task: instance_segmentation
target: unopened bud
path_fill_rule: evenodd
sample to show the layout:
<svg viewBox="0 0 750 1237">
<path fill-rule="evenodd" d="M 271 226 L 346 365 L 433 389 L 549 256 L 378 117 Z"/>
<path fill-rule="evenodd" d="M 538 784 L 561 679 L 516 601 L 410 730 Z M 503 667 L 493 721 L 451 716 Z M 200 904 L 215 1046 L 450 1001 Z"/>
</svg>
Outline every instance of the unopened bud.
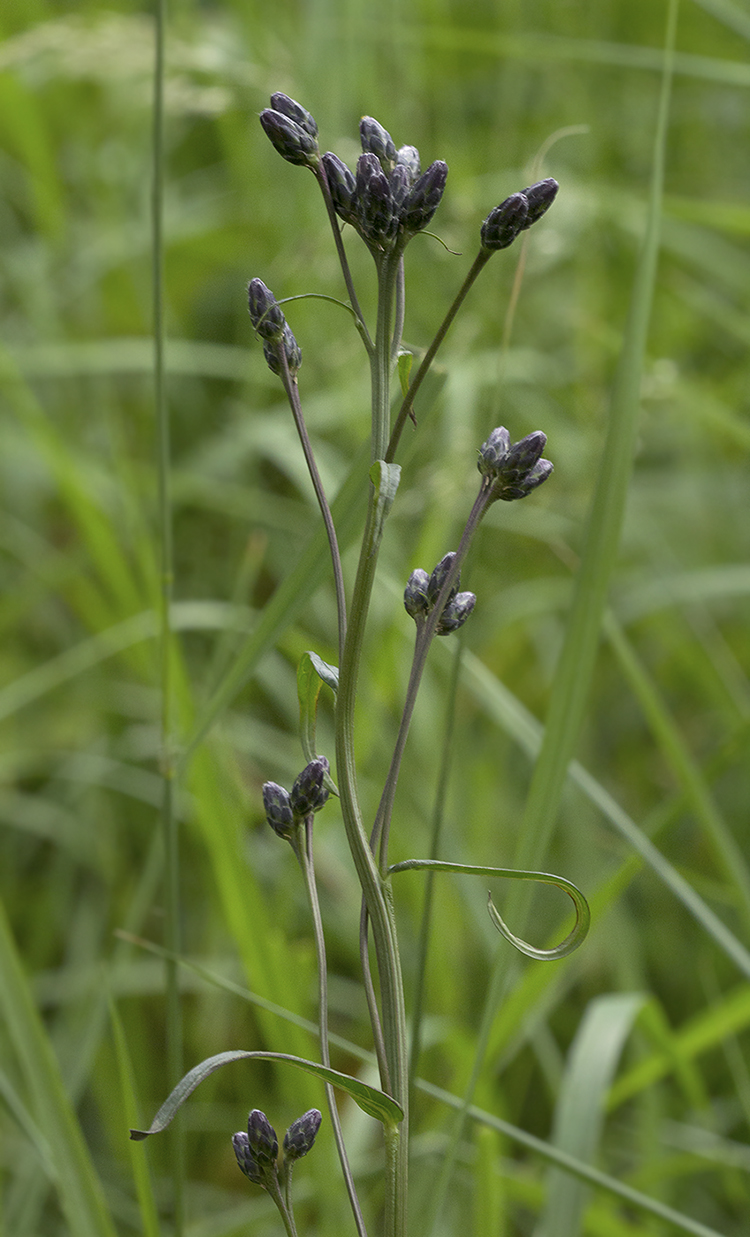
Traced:
<svg viewBox="0 0 750 1237">
<path fill-rule="evenodd" d="M 356 183 L 354 176 L 346 164 L 332 152 L 326 152 L 322 157 L 322 163 L 325 169 L 334 207 L 338 215 L 346 222 L 352 224 L 356 223 L 358 218 L 356 209 L 355 194 Z"/>
<path fill-rule="evenodd" d="M 283 1142 L 284 1157 L 286 1162 L 291 1162 L 303 1158 L 311 1150 L 316 1138 L 322 1119 L 320 1111 L 312 1109 L 293 1122 L 286 1132 Z"/>
<path fill-rule="evenodd" d="M 296 779 L 292 788 L 290 796 L 292 808 L 296 817 L 301 819 L 323 807 L 329 796 L 329 791 L 325 783 L 326 776 L 329 772 L 329 761 L 323 756 L 318 756 L 306 766 Z"/>
<path fill-rule="evenodd" d="M 265 1114 L 260 1110 L 255 1109 L 250 1112 L 248 1119 L 248 1140 L 250 1148 L 260 1166 L 275 1164 L 278 1156 L 278 1141 L 276 1133 Z"/>
<path fill-rule="evenodd" d="M 410 184 L 414 184 L 419 177 L 421 172 L 421 168 L 419 152 L 416 147 L 409 145 L 404 145 L 397 152 L 397 164 L 403 166 L 407 169 L 409 176 Z"/>
<path fill-rule="evenodd" d="M 528 201 L 523 193 L 515 193 L 506 199 L 487 216 L 481 228 L 481 243 L 484 248 L 491 251 L 507 248 L 525 226 L 528 213 Z"/>
<path fill-rule="evenodd" d="M 430 223 L 442 199 L 448 173 L 448 166 L 444 161 L 439 160 L 432 163 L 421 177 L 414 184 L 401 214 L 401 224 L 405 231 L 414 233 L 420 231 Z"/>
<path fill-rule="evenodd" d="M 428 596 L 429 575 L 425 570 L 418 568 L 411 573 L 404 592 L 404 605 L 407 612 L 415 620 L 426 615 L 430 607 Z"/>
<path fill-rule="evenodd" d="M 272 109 L 280 113 L 297 124 L 313 138 L 317 137 L 318 127 L 314 118 L 304 107 L 288 96 L 279 92 L 272 95 L 270 100 Z"/>
<path fill-rule="evenodd" d="M 476 595 L 471 592 L 460 592 L 445 606 L 435 629 L 437 635 L 446 635 L 459 629 L 464 624 L 475 607 L 476 601 Z"/>
<path fill-rule="evenodd" d="M 265 1186 L 265 1175 L 256 1157 L 251 1149 L 247 1133 L 241 1131 L 233 1135 L 232 1142 L 236 1158 L 241 1171 L 255 1184 Z"/>
<path fill-rule="evenodd" d="M 481 474 L 492 482 L 490 494 L 492 500 L 512 501 L 524 497 L 546 480 L 553 470 L 552 462 L 541 458 L 547 439 L 543 431 L 534 431 L 512 445 L 508 432 L 504 427 L 499 427 L 492 432 L 479 451 L 478 467 Z"/>
<path fill-rule="evenodd" d="M 302 362 L 301 350 L 289 326 L 285 323 L 282 334 L 281 340 L 264 342 L 264 356 L 271 371 L 277 375 L 282 375 L 282 364 L 280 356 L 280 349 L 283 348 L 290 377 L 295 378 Z"/>
<path fill-rule="evenodd" d="M 440 561 L 433 570 L 429 578 L 427 589 L 428 600 L 431 607 L 435 604 L 455 558 L 455 552 L 449 552 Z M 456 576 L 447 599 L 448 603 L 456 596 L 460 582 L 460 571 Z"/>
<path fill-rule="evenodd" d="M 558 182 L 552 178 L 547 178 L 528 187 L 522 191 L 527 200 L 528 210 L 526 221 L 522 227 L 528 228 L 538 221 L 546 212 L 552 204 L 557 194 L 559 187 Z"/>
<path fill-rule="evenodd" d="M 356 198 L 358 213 L 358 226 L 363 236 L 369 241 L 381 245 L 390 241 L 395 233 L 397 221 L 393 207 L 393 202 L 387 177 L 383 172 L 378 158 L 372 153 L 364 153 L 358 158 L 356 181 Z"/>
<path fill-rule="evenodd" d="M 366 116 L 360 121 L 360 134 L 363 153 L 371 153 L 377 157 L 386 176 L 390 174 L 397 162 L 397 152 L 393 141 L 390 135 L 376 119 Z"/>
<path fill-rule="evenodd" d="M 283 313 L 274 296 L 261 279 L 255 277 L 248 285 L 248 306 L 251 319 L 254 328 L 261 338 L 267 341 L 279 340 L 282 335 L 286 321 Z"/>
<path fill-rule="evenodd" d="M 294 813 L 290 796 L 284 788 L 273 782 L 266 782 L 262 789 L 263 799 L 267 822 L 280 838 L 290 840 L 294 824 Z"/>
<path fill-rule="evenodd" d="M 265 109 L 260 115 L 260 121 L 264 130 L 277 151 L 287 161 L 293 164 L 315 168 L 319 159 L 317 138 L 302 125 L 279 110 Z"/>
</svg>

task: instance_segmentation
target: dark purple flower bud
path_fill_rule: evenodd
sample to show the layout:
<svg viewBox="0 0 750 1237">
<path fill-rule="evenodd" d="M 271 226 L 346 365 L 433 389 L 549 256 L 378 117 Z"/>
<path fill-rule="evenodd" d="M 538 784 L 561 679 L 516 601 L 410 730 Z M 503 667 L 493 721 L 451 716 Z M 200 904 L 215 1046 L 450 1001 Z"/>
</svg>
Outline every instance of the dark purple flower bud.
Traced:
<svg viewBox="0 0 750 1237">
<path fill-rule="evenodd" d="M 276 93 L 271 96 L 271 108 L 294 122 L 309 134 L 312 138 L 316 138 L 318 133 L 318 127 L 314 118 L 307 110 L 294 100 L 282 93 Z"/>
<path fill-rule="evenodd" d="M 442 199 L 448 172 L 448 166 L 443 160 L 434 161 L 413 186 L 401 215 L 401 224 L 405 231 L 413 233 L 420 231 L 430 223 Z"/>
<path fill-rule="evenodd" d="M 355 180 L 354 176 L 346 164 L 332 152 L 326 152 L 322 157 L 322 163 L 325 169 L 334 207 L 338 215 L 347 223 L 355 224 L 358 218 L 355 197 Z"/>
<path fill-rule="evenodd" d="M 490 435 L 480 449 L 478 464 L 479 471 L 484 475 L 495 474 L 510 450 L 511 442 L 508 430 L 504 427 L 498 427 L 492 431 Z"/>
<path fill-rule="evenodd" d="M 522 193 L 515 193 L 506 199 L 487 216 L 481 228 L 481 243 L 484 248 L 492 251 L 507 248 L 525 227 L 529 209 L 526 196 Z"/>
<path fill-rule="evenodd" d="M 248 1119 L 248 1138 L 249 1146 L 255 1158 L 260 1166 L 275 1164 L 278 1156 L 278 1141 L 275 1131 L 264 1113 L 260 1110 L 255 1109 L 250 1112 Z"/>
<path fill-rule="evenodd" d="M 250 1146 L 248 1136 L 244 1131 L 233 1134 L 232 1141 L 236 1158 L 241 1171 L 255 1184 L 265 1186 L 265 1176 Z"/>
<path fill-rule="evenodd" d="M 388 181 L 381 168 L 380 162 L 373 153 L 365 153 L 359 157 L 357 164 L 356 188 L 359 228 L 366 240 L 381 245 L 392 240 L 396 228 L 397 220 L 393 207 L 393 202 Z"/>
<path fill-rule="evenodd" d="M 263 799 L 267 822 L 280 838 L 289 840 L 292 834 L 294 823 L 294 815 L 290 795 L 284 788 L 273 782 L 266 782 L 262 788 Z"/>
<path fill-rule="evenodd" d="M 296 779 L 292 788 L 290 797 L 292 808 L 296 817 L 301 819 L 323 807 L 329 796 L 329 790 L 325 783 L 325 778 L 329 771 L 329 761 L 323 756 L 318 756 L 306 766 Z"/>
<path fill-rule="evenodd" d="M 260 278 L 254 278 L 248 285 L 248 307 L 253 326 L 257 333 L 265 340 L 279 340 L 282 335 L 286 321 L 283 313 L 274 296 Z"/>
<path fill-rule="evenodd" d="M 408 171 L 403 165 L 397 165 L 394 169 L 389 178 L 389 186 L 393 203 L 393 210 L 396 215 L 400 215 L 405 202 L 410 192 L 411 184 Z"/>
<path fill-rule="evenodd" d="M 435 604 L 455 558 L 455 552 L 449 552 L 440 561 L 433 570 L 429 578 L 427 589 L 428 600 L 431 608 Z M 460 571 L 456 577 L 445 604 L 453 600 L 458 590 L 460 582 Z"/>
<path fill-rule="evenodd" d="M 397 151 L 390 135 L 376 119 L 366 116 L 360 121 L 360 134 L 363 153 L 371 153 L 377 157 L 386 176 L 390 174 L 396 164 L 397 158 Z"/>
<path fill-rule="evenodd" d="M 278 376 L 282 374 L 282 364 L 279 351 L 283 347 L 289 373 L 293 379 L 297 373 L 302 362 L 301 350 L 289 326 L 285 323 L 280 341 L 268 341 L 264 343 L 264 356 L 271 371 Z"/>
<path fill-rule="evenodd" d="M 410 576 L 404 594 L 404 605 L 407 612 L 415 620 L 426 615 L 430 607 L 427 591 L 430 577 L 426 571 L 420 568 L 414 570 Z"/>
<path fill-rule="evenodd" d="M 311 1150 L 316 1138 L 322 1119 L 320 1111 L 312 1109 L 301 1116 L 288 1128 L 284 1137 L 283 1144 L 285 1162 L 292 1162 L 304 1157 Z"/>
<path fill-rule="evenodd" d="M 559 188 L 558 182 L 552 178 L 547 178 L 528 187 L 522 191 L 527 200 L 528 206 L 528 213 L 523 228 L 528 228 L 542 217 L 550 207 L 556 196 Z"/>
<path fill-rule="evenodd" d="M 436 627 L 436 635 L 445 635 L 457 630 L 464 624 L 476 605 L 476 595 L 470 592 L 460 592 L 446 605 Z"/>
<path fill-rule="evenodd" d="M 491 500 L 511 501 L 524 497 L 545 480 L 553 470 L 551 462 L 541 458 L 547 439 L 543 431 L 534 431 L 511 446 L 507 430 L 503 427 L 494 430 L 480 449 L 478 464 L 479 472 L 492 482 L 490 493 Z"/>
<path fill-rule="evenodd" d="M 410 183 L 413 184 L 419 178 L 421 171 L 421 166 L 419 152 L 417 148 L 409 145 L 404 145 L 397 152 L 397 164 L 405 167 L 409 174 Z"/>
<path fill-rule="evenodd" d="M 547 479 L 554 470 L 552 462 L 546 459 L 540 459 L 524 476 L 513 482 L 504 482 L 502 486 L 502 492 L 495 494 L 495 487 L 493 487 L 493 496 L 507 501 L 511 501 L 525 497 Z"/>
<path fill-rule="evenodd" d="M 266 108 L 260 115 L 260 122 L 273 145 L 285 160 L 293 164 L 315 168 L 319 160 L 317 139 L 304 127 L 280 111 Z"/>
</svg>

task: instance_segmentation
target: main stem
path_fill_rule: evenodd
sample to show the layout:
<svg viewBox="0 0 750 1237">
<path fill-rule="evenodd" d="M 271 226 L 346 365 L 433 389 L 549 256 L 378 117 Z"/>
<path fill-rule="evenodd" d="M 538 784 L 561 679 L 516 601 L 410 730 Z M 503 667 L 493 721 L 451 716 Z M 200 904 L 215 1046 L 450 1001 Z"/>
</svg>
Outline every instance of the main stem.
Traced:
<svg viewBox="0 0 750 1237">
<path fill-rule="evenodd" d="M 372 926 L 382 1003 L 382 1025 L 388 1069 L 390 1093 L 401 1106 L 405 1116 L 398 1127 L 385 1128 L 386 1178 L 385 1209 L 385 1237 L 406 1237 L 408 1173 L 408 1065 L 404 995 L 394 913 L 389 882 L 381 878 L 367 836 L 358 797 L 354 743 L 354 719 L 357 685 L 368 610 L 376 571 L 378 546 L 375 493 L 371 484 L 367 516 L 340 669 L 336 711 L 336 744 L 337 772 L 344 826 Z M 383 459 L 389 439 L 392 309 L 398 261 L 394 254 L 376 255 L 379 291 L 376 341 L 371 360 L 372 411 L 372 460 Z"/>
</svg>

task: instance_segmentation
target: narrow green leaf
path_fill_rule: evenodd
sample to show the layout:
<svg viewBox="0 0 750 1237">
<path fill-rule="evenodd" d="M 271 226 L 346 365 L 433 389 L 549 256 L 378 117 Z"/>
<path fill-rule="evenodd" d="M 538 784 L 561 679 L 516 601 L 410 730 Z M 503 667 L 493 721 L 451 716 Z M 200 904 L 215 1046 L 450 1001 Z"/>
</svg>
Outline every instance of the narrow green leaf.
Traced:
<svg viewBox="0 0 750 1237">
<path fill-rule="evenodd" d="M 387 463 L 383 460 L 376 460 L 371 467 L 369 474 L 376 491 L 376 507 L 370 549 L 370 555 L 374 552 L 381 540 L 385 521 L 390 511 L 399 485 L 401 469 L 400 465 Z"/>
<path fill-rule="evenodd" d="M 328 685 L 335 694 L 338 688 L 338 668 L 327 664 L 314 652 L 306 651 L 300 660 L 297 673 L 297 686 L 300 711 L 300 739 L 305 759 L 309 762 L 317 757 L 316 739 L 316 722 L 318 701 L 322 682 Z M 331 781 L 328 789 L 335 789 Z"/>
<path fill-rule="evenodd" d="M 576 919 L 572 930 L 558 946 L 550 949 L 538 949 L 512 933 L 493 904 L 491 894 L 488 903 L 488 909 L 492 922 L 505 938 L 526 956 L 539 960 L 553 960 L 565 957 L 580 946 L 588 933 L 590 925 L 590 911 L 585 897 L 572 882 L 556 875 L 533 871 L 497 868 L 484 865 L 469 865 L 437 860 L 407 860 L 392 866 L 388 873 L 410 870 L 428 869 L 434 871 L 443 871 L 553 884 L 568 894 L 575 906 Z"/>
<path fill-rule="evenodd" d="M 140 1141 L 153 1134 L 161 1132 L 170 1124 L 176 1112 L 202 1081 L 224 1065 L 240 1060 L 271 1060 L 284 1061 L 348 1093 L 365 1113 L 389 1127 L 397 1126 L 403 1119 L 403 1110 L 395 1100 L 381 1091 L 353 1077 L 304 1058 L 277 1052 L 234 1050 L 224 1052 L 206 1059 L 187 1073 L 177 1085 L 157 1113 L 149 1129 L 145 1131 L 132 1129 L 130 1133 L 131 1140 Z"/>
<path fill-rule="evenodd" d="M 110 997 L 109 1009 L 113 1032 L 119 1077 L 121 1101 L 125 1118 L 129 1121 L 137 1120 L 137 1102 L 133 1067 L 121 1018 L 114 1002 Z M 131 1163 L 140 1213 L 142 1237 L 159 1237 L 161 1229 L 147 1160 L 131 1148 Z"/>
<path fill-rule="evenodd" d="M 61 1206 L 71 1233 L 79 1237 L 116 1237 L 114 1225 L 99 1181 L 49 1039 L 38 1012 L 3 908 L 0 903 L 0 1015 L 30 1098 L 30 1116 L 46 1139 Z"/>
<path fill-rule="evenodd" d="M 616 1069 L 624 1043 L 645 1000 L 644 994 L 624 994 L 605 995 L 590 1003 L 571 1047 L 555 1114 L 552 1142 L 562 1150 L 587 1163 L 594 1161 L 601 1137 L 606 1096 Z M 537 1237 L 578 1237 L 589 1190 L 587 1186 L 559 1168 L 553 1168 L 547 1176 L 547 1201 Z"/>
<path fill-rule="evenodd" d="M 398 354 L 397 367 L 399 380 L 403 397 L 407 396 L 409 385 L 409 378 L 413 363 L 414 358 L 412 353 L 407 350 L 401 350 Z"/>
</svg>

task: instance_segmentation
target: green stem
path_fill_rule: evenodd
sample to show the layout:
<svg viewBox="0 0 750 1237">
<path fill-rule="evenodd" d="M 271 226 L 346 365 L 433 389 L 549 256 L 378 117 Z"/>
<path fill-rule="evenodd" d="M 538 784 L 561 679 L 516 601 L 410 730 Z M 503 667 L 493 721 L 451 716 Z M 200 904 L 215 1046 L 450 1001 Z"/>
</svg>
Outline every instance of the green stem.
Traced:
<svg viewBox="0 0 750 1237">
<path fill-rule="evenodd" d="M 304 455 L 323 519 L 330 548 L 337 604 L 339 647 L 339 661 L 343 659 L 343 650 L 347 627 L 345 589 L 342 567 L 335 526 L 317 466 L 301 408 L 297 381 L 289 372 L 285 349 L 282 342 L 277 350 L 283 384 L 291 407 Z"/>
<path fill-rule="evenodd" d="M 453 751 L 453 739 L 457 691 L 461 661 L 462 643 L 460 639 L 455 644 L 454 654 L 446 704 L 445 727 L 433 813 L 430 858 L 435 860 L 439 858 L 444 809 Z M 428 870 L 426 875 L 424 903 L 420 927 L 413 1001 L 410 1058 L 410 1078 L 413 1086 L 417 1074 L 420 1052 L 425 985 L 432 919 L 434 887 L 434 873 Z"/>
<path fill-rule="evenodd" d="M 291 1207 L 290 1205 L 288 1208 L 282 1195 L 277 1181 L 273 1181 L 269 1179 L 266 1183 L 265 1188 L 275 1204 L 280 1214 L 283 1221 L 287 1237 L 298 1237 Z"/>
<path fill-rule="evenodd" d="M 467 294 L 480 272 L 494 252 L 482 248 L 477 255 L 464 281 L 426 353 L 403 401 L 396 418 L 386 452 L 383 457 L 388 463 L 393 461 L 407 418 L 413 415 L 413 404 L 419 389 L 428 372 L 434 358 Z"/>
<path fill-rule="evenodd" d="M 319 983 L 319 1039 L 322 1064 L 330 1068 L 328 1025 L 327 964 L 324 934 L 315 878 L 313 852 L 313 827 L 314 817 L 311 813 L 304 821 L 304 838 L 293 834 L 292 845 L 303 874 L 313 926 Z M 359 1237 L 368 1237 L 348 1159 L 333 1088 L 330 1084 L 326 1084 L 325 1091 L 338 1154 Z"/>
<path fill-rule="evenodd" d="M 162 797 L 161 812 L 165 857 L 165 944 L 171 955 L 181 954 L 179 856 L 179 828 L 174 806 L 175 775 L 172 730 L 171 610 L 173 593 L 173 537 L 170 480 L 171 449 L 169 412 L 166 394 L 164 302 L 164 249 L 163 228 L 164 206 L 164 51 L 166 28 L 166 0 L 156 0 L 153 127 L 152 244 L 152 276 L 155 406 L 157 430 L 158 517 L 161 552 L 159 624 L 159 650 L 161 673 L 161 757 Z M 168 960 L 165 965 L 167 1058 L 170 1085 L 175 1085 L 183 1073 L 183 1028 L 176 961 Z M 175 1237 L 181 1237 L 184 1225 L 184 1186 L 185 1168 L 184 1135 L 179 1122 L 171 1133 L 174 1228 Z"/>
<path fill-rule="evenodd" d="M 492 501 L 489 496 L 492 484 L 490 478 L 484 478 L 465 526 L 458 549 L 434 606 L 427 618 L 417 624 L 414 656 L 399 730 L 389 771 L 379 805 L 371 838 L 373 850 L 380 844 L 379 865 L 381 874 L 384 878 L 388 868 L 388 844 L 391 818 L 400 768 L 417 696 L 428 653 L 439 621 L 479 523 Z"/>
<path fill-rule="evenodd" d="M 356 316 L 356 324 L 368 353 L 372 358 L 374 346 L 362 313 L 355 290 L 343 242 L 340 223 L 336 214 L 324 165 L 320 162 L 315 172 L 324 200 L 329 218 L 344 279 L 352 308 Z"/>
<path fill-rule="evenodd" d="M 340 670 L 336 710 L 336 740 L 337 774 L 344 826 L 372 927 L 382 1002 L 382 1026 L 388 1072 L 387 1086 L 406 1114 L 398 1132 L 385 1131 L 386 1168 L 385 1237 L 405 1237 L 408 1178 L 408 1064 L 406 1046 L 406 1022 L 403 986 L 394 912 L 389 882 L 381 879 L 368 841 L 359 804 L 354 749 L 354 719 L 358 677 L 368 612 L 377 564 L 379 538 L 374 486 L 370 488 L 366 520 Z M 372 460 L 382 459 L 388 441 L 393 290 L 398 260 L 395 254 L 376 255 L 379 294 L 375 353 L 371 356 L 372 412 Z"/>
</svg>

